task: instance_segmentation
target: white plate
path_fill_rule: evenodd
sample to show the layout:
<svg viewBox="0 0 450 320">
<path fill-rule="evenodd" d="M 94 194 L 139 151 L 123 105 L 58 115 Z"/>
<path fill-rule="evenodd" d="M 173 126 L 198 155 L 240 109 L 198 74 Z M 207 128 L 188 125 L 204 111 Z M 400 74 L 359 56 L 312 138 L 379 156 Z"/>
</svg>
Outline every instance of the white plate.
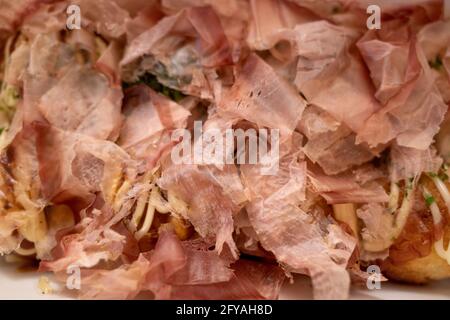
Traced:
<svg viewBox="0 0 450 320">
<path fill-rule="evenodd" d="M 38 288 L 38 281 L 41 274 L 33 272 L 19 272 L 15 266 L 4 263 L 0 258 L 0 299 L 27 299 L 40 300 L 47 299 L 56 300 L 73 298 L 68 293 L 60 294 L 49 294 L 43 295 Z M 382 283 L 380 290 L 371 290 L 364 288 L 353 288 L 351 294 L 351 299 L 360 299 L 364 300 L 371 299 L 397 299 L 406 300 L 429 299 L 450 299 L 450 281 L 442 281 L 423 286 L 418 286 L 389 283 Z M 282 290 L 280 299 L 312 299 L 310 281 L 305 277 L 297 277 L 293 284 L 286 283 Z"/>
</svg>

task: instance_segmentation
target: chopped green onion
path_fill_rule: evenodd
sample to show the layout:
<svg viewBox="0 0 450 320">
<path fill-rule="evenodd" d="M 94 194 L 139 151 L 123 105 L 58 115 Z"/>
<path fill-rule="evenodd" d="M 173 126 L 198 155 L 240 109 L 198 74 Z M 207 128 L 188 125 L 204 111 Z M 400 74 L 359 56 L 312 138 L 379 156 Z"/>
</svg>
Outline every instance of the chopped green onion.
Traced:
<svg viewBox="0 0 450 320">
<path fill-rule="evenodd" d="M 444 172 L 438 173 L 428 172 L 427 175 L 432 178 L 438 178 L 443 181 L 447 181 L 449 179 L 448 175 Z"/>
<path fill-rule="evenodd" d="M 435 198 L 431 195 L 427 196 L 425 199 L 425 203 L 426 201 L 427 206 L 431 206 L 434 202 L 435 204 Z"/>
</svg>

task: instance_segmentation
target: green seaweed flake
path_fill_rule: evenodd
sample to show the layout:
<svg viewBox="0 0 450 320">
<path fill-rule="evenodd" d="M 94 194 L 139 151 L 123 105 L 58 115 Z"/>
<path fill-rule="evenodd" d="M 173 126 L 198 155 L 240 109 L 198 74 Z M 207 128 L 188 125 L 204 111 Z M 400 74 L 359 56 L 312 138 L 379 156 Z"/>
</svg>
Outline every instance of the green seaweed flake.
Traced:
<svg viewBox="0 0 450 320">
<path fill-rule="evenodd" d="M 172 100 L 178 102 L 183 99 L 185 95 L 179 91 L 168 87 L 160 83 L 155 75 L 148 72 L 139 77 L 139 80 L 133 83 L 123 83 L 123 88 L 126 89 L 134 85 L 141 84 L 145 84 L 151 88 L 155 91 L 160 93 Z"/>
</svg>

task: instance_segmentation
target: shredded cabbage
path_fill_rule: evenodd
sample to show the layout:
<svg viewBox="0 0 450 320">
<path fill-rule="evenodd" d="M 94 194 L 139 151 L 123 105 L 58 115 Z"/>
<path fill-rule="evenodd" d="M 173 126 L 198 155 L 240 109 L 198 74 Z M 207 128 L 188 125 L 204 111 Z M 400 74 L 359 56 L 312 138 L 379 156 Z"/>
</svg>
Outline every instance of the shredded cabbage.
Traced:
<svg viewBox="0 0 450 320">
<path fill-rule="evenodd" d="M 0 79 L 2 80 L 0 88 L 0 133 L 3 137 L 3 134 L 9 126 L 16 110 L 16 107 L 20 99 L 19 89 L 14 86 L 7 84 L 4 80 Z M 4 60 L 1 66 L 3 70 L 1 70 L 0 74 L 6 75 L 7 71 L 10 54 L 10 51 L 12 43 L 12 38 L 10 38 L 5 48 Z"/>
<path fill-rule="evenodd" d="M 13 115 L 14 115 L 16 107 L 20 99 L 20 97 L 18 89 L 13 86 L 5 84 L 3 84 L 2 87 L 0 94 L 0 111 L 5 115 L 6 115 L 9 120 L 11 120 Z"/>
</svg>

